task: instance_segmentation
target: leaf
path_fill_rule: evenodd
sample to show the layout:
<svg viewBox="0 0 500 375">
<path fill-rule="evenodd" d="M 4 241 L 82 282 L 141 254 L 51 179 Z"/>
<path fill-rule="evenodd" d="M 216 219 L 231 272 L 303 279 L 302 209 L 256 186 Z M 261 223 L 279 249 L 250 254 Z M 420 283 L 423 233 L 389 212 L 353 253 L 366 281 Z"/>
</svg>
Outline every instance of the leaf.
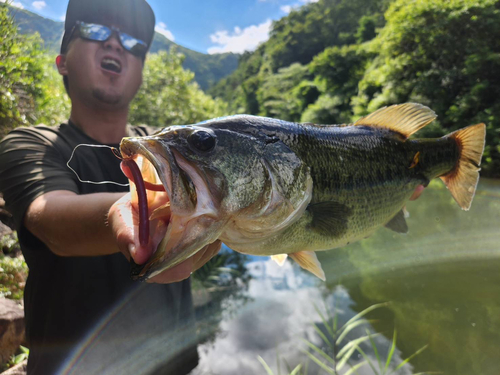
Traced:
<svg viewBox="0 0 500 375">
<path fill-rule="evenodd" d="M 356 365 L 351 367 L 348 371 L 343 374 L 344 375 L 351 375 L 353 372 L 357 374 L 357 369 L 358 369 L 363 366 L 367 364 L 368 363 L 366 360 Z"/>
<path fill-rule="evenodd" d="M 335 366 L 335 360 L 326 353 L 321 349 L 312 343 L 306 340 L 304 340 L 309 347 L 313 349 L 313 350 Z"/>
<path fill-rule="evenodd" d="M 338 363 L 337 366 L 336 370 L 341 370 L 350 358 L 354 352 L 356 348 L 356 345 L 353 345 L 344 355 Z"/>
<path fill-rule="evenodd" d="M 379 366 L 379 369 L 382 370 L 382 366 L 380 358 L 378 351 L 378 349 L 374 341 L 373 340 L 371 335 L 369 331 L 367 329 L 366 331 L 367 333 L 374 352 L 376 358 Z"/>
<path fill-rule="evenodd" d="M 413 358 L 425 350 L 428 346 L 428 344 L 426 344 L 409 357 L 399 364 L 392 373 L 400 369 L 401 368 Z"/>
<path fill-rule="evenodd" d="M 334 346 L 326 336 L 319 328 L 315 322 L 314 327 L 315 331 L 317 332 L 319 336 L 323 339 L 323 341 L 329 345 L 333 352 L 334 348 Z"/>
<path fill-rule="evenodd" d="M 271 369 L 267 364 L 264 359 L 260 356 L 258 356 L 258 359 L 261 364 L 262 364 L 268 375 L 274 375 L 273 371 Z"/>
<path fill-rule="evenodd" d="M 323 324 L 332 338 L 335 338 L 335 333 L 329 325 L 326 319 L 323 315 L 319 310 L 317 306 L 314 303 L 314 307 L 316 311 L 320 317 L 323 323 Z"/>
<path fill-rule="evenodd" d="M 353 322 L 348 325 L 347 324 L 343 326 L 343 330 L 342 332 L 337 339 L 336 343 L 338 346 L 341 342 L 350 331 L 360 325 L 370 323 L 374 321 L 374 320 L 360 320 Z"/>
<path fill-rule="evenodd" d="M 289 375 L 298 375 L 300 370 L 302 366 L 300 363 L 299 365 L 297 365 L 294 369 Z"/>
<path fill-rule="evenodd" d="M 336 373 L 331 368 L 326 365 L 313 355 L 307 351 L 304 351 L 305 354 L 319 366 L 324 369 L 327 373 L 332 375 L 336 375 Z"/>
<path fill-rule="evenodd" d="M 342 357 L 344 353 L 354 346 L 355 346 L 367 340 L 369 340 L 369 336 L 364 336 L 354 340 L 353 340 L 348 343 L 341 349 L 337 355 L 337 359 L 338 358 Z M 370 336 L 375 337 L 381 335 L 381 333 L 377 333 L 373 335 Z"/>
<path fill-rule="evenodd" d="M 384 307 L 389 305 L 389 302 L 384 302 L 386 303 L 373 304 L 375 305 L 370 306 L 354 316 L 349 321 L 345 323 L 343 327 L 344 327 L 355 321 L 359 319 L 363 316 L 372 311 L 378 308 Z"/>
<path fill-rule="evenodd" d="M 393 337 L 392 344 L 387 356 L 387 359 L 385 367 L 385 371 L 387 371 L 393 355 L 394 351 L 395 351 L 397 334 L 396 329 L 394 331 Z"/>
<path fill-rule="evenodd" d="M 374 374 L 378 374 L 377 370 L 375 368 L 369 358 L 363 350 L 357 345 L 355 345 L 356 349 L 363 357 L 372 369 L 372 370 Z"/>
</svg>

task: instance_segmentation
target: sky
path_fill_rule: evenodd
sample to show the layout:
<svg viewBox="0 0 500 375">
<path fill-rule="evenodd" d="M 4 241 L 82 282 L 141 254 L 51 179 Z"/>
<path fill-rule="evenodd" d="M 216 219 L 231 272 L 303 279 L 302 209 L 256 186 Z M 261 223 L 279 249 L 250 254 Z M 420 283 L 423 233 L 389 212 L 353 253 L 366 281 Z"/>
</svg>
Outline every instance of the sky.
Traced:
<svg viewBox="0 0 500 375">
<path fill-rule="evenodd" d="M 260 43 L 265 42 L 268 38 L 272 22 L 285 16 L 291 11 L 311 2 L 317 2 L 318 0 L 177 0 L 148 0 L 156 16 L 156 31 L 162 33 L 169 39 L 180 45 L 199 52 L 213 54 L 213 53 L 253 51 Z M 13 0 L 12 5 L 28 10 L 50 19 L 58 21 L 64 21 L 68 0 Z"/>
</svg>

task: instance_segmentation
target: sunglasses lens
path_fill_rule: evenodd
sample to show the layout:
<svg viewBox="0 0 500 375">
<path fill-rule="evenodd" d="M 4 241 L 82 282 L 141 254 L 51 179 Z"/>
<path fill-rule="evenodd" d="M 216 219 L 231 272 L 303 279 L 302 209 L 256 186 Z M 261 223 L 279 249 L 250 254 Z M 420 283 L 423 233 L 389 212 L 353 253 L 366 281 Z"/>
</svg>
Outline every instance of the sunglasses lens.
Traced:
<svg viewBox="0 0 500 375">
<path fill-rule="evenodd" d="M 146 54 L 147 50 L 147 45 L 146 43 L 127 34 L 122 32 L 119 33 L 121 43 L 124 48 L 133 54 L 137 56 L 143 56 Z"/>
<path fill-rule="evenodd" d="M 114 30 L 116 30 L 119 36 L 121 44 L 124 49 L 137 56 L 142 57 L 146 55 L 147 51 L 147 44 L 142 41 L 116 29 L 112 29 L 106 26 L 98 24 L 92 24 L 81 22 L 79 22 L 79 31 L 82 38 L 94 41 L 105 41 L 109 39 Z"/>
<path fill-rule="evenodd" d="M 105 41 L 110 37 L 111 33 L 111 29 L 105 26 L 97 24 L 80 23 L 80 29 L 79 27 L 80 34 L 83 38 L 96 41 Z"/>
</svg>

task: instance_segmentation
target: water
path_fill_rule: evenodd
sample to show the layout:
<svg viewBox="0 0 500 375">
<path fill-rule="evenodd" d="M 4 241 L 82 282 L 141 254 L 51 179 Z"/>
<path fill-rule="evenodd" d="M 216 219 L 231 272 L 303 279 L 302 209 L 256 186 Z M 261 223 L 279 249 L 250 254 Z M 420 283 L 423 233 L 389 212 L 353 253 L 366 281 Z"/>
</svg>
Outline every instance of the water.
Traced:
<svg viewBox="0 0 500 375">
<path fill-rule="evenodd" d="M 307 366 L 307 374 L 327 374 L 303 354 L 307 347 L 306 340 L 328 350 L 314 326 L 326 332 L 316 307 L 323 314 L 331 316 L 336 309 L 341 324 L 372 304 L 391 301 L 388 306 L 374 310 L 367 315 L 372 322 L 354 330 L 342 344 L 366 334 L 366 328 L 372 333 L 382 333 L 373 339 L 384 364 L 396 328 L 397 346 L 390 367 L 395 367 L 425 345 L 429 346 L 399 370 L 397 374 L 428 373 L 434 372 L 457 375 L 487 375 L 500 373 L 500 181 L 482 179 L 470 211 L 462 211 L 441 182 L 433 183 L 417 201 L 407 203 L 411 217 L 407 220 L 410 231 L 408 235 L 400 235 L 383 228 L 368 239 L 341 249 L 317 253 L 327 277 L 326 284 L 303 271 L 290 260 L 281 268 L 267 258 L 251 257 L 246 266 L 249 275 L 248 288 L 236 294 L 220 294 L 220 299 L 197 291 L 200 327 L 218 327 L 199 347 L 200 364 L 191 375 L 220 374 L 266 374 L 257 356 L 262 357 L 275 373 L 288 374 L 286 364 L 292 368 L 301 363 Z M 372 345 L 366 342 L 361 346 L 373 363 L 377 363 Z M 350 361 L 352 367 L 364 359 L 355 352 Z M 358 369 L 358 374 L 374 374 L 368 365 Z M 346 366 L 337 373 L 342 374 L 350 368 Z"/>
</svg>

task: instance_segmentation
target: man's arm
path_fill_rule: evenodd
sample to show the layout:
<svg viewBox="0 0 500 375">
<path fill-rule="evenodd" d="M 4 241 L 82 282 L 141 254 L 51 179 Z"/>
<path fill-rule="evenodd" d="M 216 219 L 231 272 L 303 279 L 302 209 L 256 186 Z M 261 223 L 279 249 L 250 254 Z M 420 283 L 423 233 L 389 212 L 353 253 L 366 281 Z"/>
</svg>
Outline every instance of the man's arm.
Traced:
<svg viewBox="0 0 500 375">
<path fill-rule="evenodd" d="M 141 249 L 135 249 L 131 252 L 131 246 L 139 242 L 134 239 L 134 232 L 132 206 L 129 194 L 119 193 L 96 193 L 84 195 L 78 195 L 72 192 L 59 190 L 47 193 L 35 199 L 29 207 L 24 219 L 26 228 L 47 245 L 51 251 L 60 256 L 95 256 L 112 254 L 121 251 L 128 259 L 133 258 L 139 264 L 147 261 L 141 253 Z M 218 248 L 195 255 L 176 266 L 161 273 L 149 281 L 156 283 L 168 283 L 180 281 L 189 277 L 191 273 L 201 267 L 218 252 Z"/>
<path fill-rule="evenodd" d="M 107 223 L 109 208 L 126 193 L 96 193 L 84 195 L 79 195 L 69 191 L 59 190 L 49 192 L 35 199 L 28 208 L 24 218 L 24 223 L 27 229 L 48 246 L 51 251 L 60 256 L 93 256 L 113 254 L 119 251 L 113 231 Z"/>
</svg>

